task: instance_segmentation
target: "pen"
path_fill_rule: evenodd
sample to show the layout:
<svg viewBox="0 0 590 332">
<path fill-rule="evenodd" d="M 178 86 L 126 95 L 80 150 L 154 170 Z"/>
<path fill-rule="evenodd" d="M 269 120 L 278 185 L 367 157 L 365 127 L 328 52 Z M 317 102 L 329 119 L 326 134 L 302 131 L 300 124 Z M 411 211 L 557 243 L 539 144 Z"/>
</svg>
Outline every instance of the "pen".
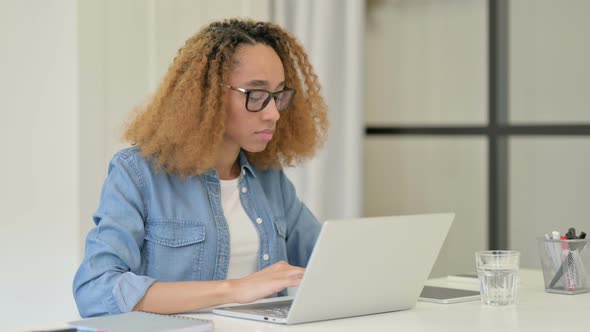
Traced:
<svg viewBox="0 0 590 332">
<path fill-rule="evenodd" d="M 576 271 L 578 274 L 578 283 L 579 287 L 584 287 L 587 283 L 586 279 L 588 275 L 585 269 L 583 260 L 581 254 L 582 249 L 586 246 L 587 242 L 583 240 L 583 242 L 577 244 L 575 249 L 573 253 L 574 261 L 576 265 Z M 583 231 L 579 233 L 578 239 L 585 239 L 587 234 Z"/>
<path fill-rule="evenodd" d="M 566 266 L 566 276 L 567 288 L 569 292 L 575 290 L 575 274 L 572 254 L 571 249 L 568 242 L 565 241 L 569 239 L 565 234 L 561 237 L 562 243 L 561 241 L 562 251 L 562 258 L 563 262 Z M 569 234 L 570 238 L 573 235 Z M 563 268 L 563 263 L 562 265 Z"/>
<path fill-rule="evenodd" d="M 558 269 L 561 263 L 561 262 L 555 247 L 555 243 L 554 243 L 550 241 L 545 241 L 545 248 L 549 257 L 550 257 L 556 270 Z M 550 240 L 552 239 L 552 235 L 546 234 L 545 233 L 545 238 L 546 240 Z"/>
<path fill-rule="evenodd" d="M 559 268 L 555 274 L 549 285 L 549 288 L 554 288 L 557 282 L 559 281 L 563 274 L 565 266 L 567 261 L 564 261 L 559 254 L 559 258 L 561 263 Z M 560 233 L 557 231 L 552 231 L 552 238 L 555 240 L 560 240 L 561 238 Z M 559 250 L 556 246 L 555 251 Z M 555 256 L 558 257 L 557 253 L 556 251 Z M 558 244 L 557 242 L 556 245 Z M 562 247 L 563 249 L 563 244 Z"/>
<path fill-rule="evenodd" d="M 573 228 L 569 228 L 567 233 L 566 234 L 566 238 L 569 239 L 577 239 L 576 232 L 575 228 L 571 227 Z"/>
<path fill-rule="evenodd" d="M 556 257 L 559 261 L 559 268 L 555 274 L 549 285 L 549 288 L 554 288 L 557 283 L 563 275 L 564 263 L 561 259 L 561 255 L 557 253 L 559 250 L 557 246 L 560 243 L 556 241 L 555 246 L 551 246 L 554 250 L 554 257 Z M 557 231 L 553 231 L 551 232 L 552 236 L 552 240 L 559 240 L 560 238 L 560 233 Z"/>
</svg>

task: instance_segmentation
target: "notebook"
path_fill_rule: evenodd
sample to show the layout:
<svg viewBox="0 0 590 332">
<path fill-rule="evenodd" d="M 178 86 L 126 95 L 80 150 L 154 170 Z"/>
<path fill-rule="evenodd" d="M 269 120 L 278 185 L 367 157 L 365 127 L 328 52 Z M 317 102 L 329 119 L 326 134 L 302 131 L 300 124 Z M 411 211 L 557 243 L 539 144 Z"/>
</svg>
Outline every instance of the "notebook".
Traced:
<svg viewBox="0 0 590 332">
<path fill-rule="evenodd" d="M 213 324 L 211 321 L 180 316 L 168 315 L 163 315 L 151 313 L 134 311 L 127 313 L 115 315 L 91 318 L 70 322 L 69 325 L 76 328 L 80 331 L 97 332 L 128 332 L 132 331 L 151 332 L 202 332 L 213 331 Z"/>
<path fill-rule="evenodd" d="M 305 274 L 295 297 L 291 301 L 280 298 L 260 303 L 214 308 L 213 313 L 227 316 L 285 324 L 295 324 L 410 309 L 414 306 L 441 248 L 454 218 L 454 213 L 377 217 L 327 221 L 323 223 L 321 231 L 310 258 Z"/>
</svg>

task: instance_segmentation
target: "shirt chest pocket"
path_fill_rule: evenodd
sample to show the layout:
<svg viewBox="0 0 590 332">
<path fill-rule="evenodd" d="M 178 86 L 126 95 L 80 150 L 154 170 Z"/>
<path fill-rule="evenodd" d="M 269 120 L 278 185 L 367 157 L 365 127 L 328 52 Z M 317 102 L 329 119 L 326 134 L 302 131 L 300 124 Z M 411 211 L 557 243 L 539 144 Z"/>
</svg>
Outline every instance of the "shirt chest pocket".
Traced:
<svg viewBox="0 0 590 332">
<path fill-rule="evenodd" d="M 143 252 L 143 261 L 146 272 L 146 274 L 160 281 L 178 281 L 199 280 L 206 237 L 206 225 L 198 221 L 182 220 L 173 220 L 151 219 L 147 221 L 145 228 L 145 238 Z"/>
</svg>

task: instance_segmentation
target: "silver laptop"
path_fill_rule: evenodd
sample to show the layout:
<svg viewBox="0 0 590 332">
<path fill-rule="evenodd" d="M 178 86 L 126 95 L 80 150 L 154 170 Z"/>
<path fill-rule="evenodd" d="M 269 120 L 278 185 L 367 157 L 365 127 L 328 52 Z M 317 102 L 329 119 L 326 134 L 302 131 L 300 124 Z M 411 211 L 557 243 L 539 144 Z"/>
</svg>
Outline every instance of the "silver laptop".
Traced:
<svg viewBox="0 0 590 332">
<path fill-rule="evenodd" d="M 278 298 L 260 303 L 224 307 L 213 309 L 213 313 L 228 316 L 286 324 L 294 324 L 403 310 L 414 306 L 442 246 L 454 217 L 454 213 L 397 216 L 326 221 L 323 225 L 298 291 L 293 299 Z"/>
</svg>

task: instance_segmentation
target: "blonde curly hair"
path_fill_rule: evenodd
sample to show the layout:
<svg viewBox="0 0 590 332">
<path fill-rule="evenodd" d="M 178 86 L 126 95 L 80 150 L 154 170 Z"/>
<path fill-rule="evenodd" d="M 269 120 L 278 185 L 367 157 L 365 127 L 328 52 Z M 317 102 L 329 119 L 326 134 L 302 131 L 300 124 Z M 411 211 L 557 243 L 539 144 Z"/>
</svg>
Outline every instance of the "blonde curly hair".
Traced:
<svg viewBox="0 0 590 332">
<path fill-rule="evenodd" d="M 189 39 L 179 51 L 158 89 L 147 105 L 137 109 L 137 113 L 123 136 L 130 144 L 138 146 L 143 156 L 152 160 L 157 170 L 182 176 L 191 176 L 205 173 L 214 167 L 216 153 L 223 140 L 225 128 L 226 109 L 222 98 L 223 88 L 220 84 L 225 82 L 232 68 L 232 58 L 240 45 L 263 44 L 272 47 L 282 61 L 285 73 L 286 86 L 297 91 L 289 109 L 281 113 L 273 138 L 264 151 L 256 153 L 246 152 L 250 162 L 262 169 L 293 166 L 313 156 L 317 148 L 325 142 L 328 124 L 326 105 L 320 93 L 320 84 L 306 53 L 294 36 L 275 24 L 250 20 L 230 19 L 211 23 Z"/>
</svg>

